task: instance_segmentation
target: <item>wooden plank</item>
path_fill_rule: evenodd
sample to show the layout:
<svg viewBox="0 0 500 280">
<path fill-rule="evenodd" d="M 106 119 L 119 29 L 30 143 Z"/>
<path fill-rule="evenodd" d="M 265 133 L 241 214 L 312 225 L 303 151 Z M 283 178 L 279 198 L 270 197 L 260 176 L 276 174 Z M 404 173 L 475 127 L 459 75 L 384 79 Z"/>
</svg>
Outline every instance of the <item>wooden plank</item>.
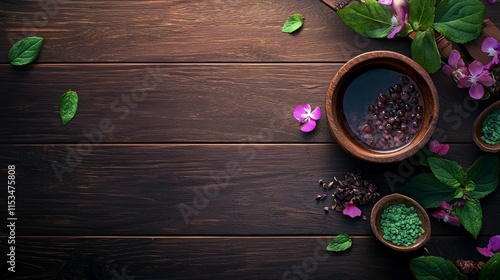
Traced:
<svg viewBox="0 0 500 280">
<path fill-rule="evenodd" d="M 0 145 L 0 166 L 16 165 L 16 215 L 19 219 L 17 234 L 22 235 L 277 235 L 319 235 L 345 233 L 371 235 L 370 223 L 359 218 L 353 219 L 336 212 L 324 213 L 323 207 L 332 205 L 330 198 L 319 203 L 313 199 L 324 192 L 317 182 L 321 178 L 329 180 L 335 176 L 341 178 L 348 172 L 360 171 L 368 180 L 377 184 L 382 195 L 401 191 L 405 181 L 424 170 L 414 165 L 415 159 L 393 164 L 372 164 L 360 161 L 348 156 L 338 146 L 325 144 L 283 145 L 278 144 L 262 145 L 106 145 L 92 146 L 60 145 L 54 146 Z M 499 207 L 500 191 L 482 200 L 484 212 L 483 235 L 498 234 L 500 211 Z M 452 146 L 449 158 L 458 160 L 466 169 L 482 152 L 472 144 Z M 433 233 L 440 235 L 467 235 L 465 231 L 433 220 Z M 361 208 L 368 218 L 371 206 Z M 0 209 L 6 209 L 6 200 L 0 200 Z M 6 219 L 7 211 L 1 211 L 0 218 Z"/>
<path fill-rule="evenodd" d="M 0 41 L 10 43 L 0 45 L 0 53 L 6 54 L 12 43 L 24 37 L 36 35 L 46 39 L 38 62 L 117 62 L 226 61 L 303 61 L 330 62 L 345 61 L 354 56 L 370 50 L 387 49 L 410 54 L 410 43 L 406 40 L 387 41 L 363 39 L 344 24 L 335 13 L 319 1 L 268 1 L 264 0 L 250 1 L 226 1 L 220 0 L 196 1 L 92 1 L 47 0 L 43 1 L 1 1 L 0 6 L 0 17 L 2 21 Z M 306 19 L 303 29 L 294 35 L 282 33 L 281 28 L 287 17 L 295 13 L 302 13 Z M 0 62 L 7 62 L 6 56 L 0 56 Z"/>
<path fill-rule="evenodd" d="M 412 253 L 400 253 L 390 250 L 373 237 L 352 236 L 353 246 L 347 251 L 339 253 L 328 253 L 323 250 L 332 236 L 322 236 L 302 237 L 253 237 L 249 238 L 215 237 L 183 238 L 86 238 L 82 239 L 60 238 L 20 238 L 16 247 L 16 270 L 15 275 L 6 271 L 5 253 L 0 256 L 3 279 L 171 279 L 333 279 L 372 279 L 412 279 L 411 273 L 407 264 L 408 260 L 423 254 L 423 250 Z M 475 249 L 476 245 L 484 246 L 487 242 L 487 238 L 480 238 L 476 241 L 465 237 L 433 237 L 426 246 L 431 255 L 444 257 L 453 261 L 460 259 L 485 260 Z M 3 252 L 6 246 L 3 242 L 0 246 Z"/>
<path fill-rule="evenodd" d="M 252 64 L 175 64 L 124 64 L 96 65 L 88 64 L 34 65 L 29 68 L 15 68 L 5 65 L 0 67 L 0 102 L 6 110 L 0 111 L 0 143 L 78 143 L 86 140 L 89 133 L 100 143 L 141 143 L 216 142 L 260 143 L 279 142 L 333 142 L 324 113 L 324 100 L 329 83 L 341 65 L 336 63 Z M 467 89 L 458 89 L 450 78 L 441 73 L 432 75 L 439 92 L 441 116 L 436 137 L 442 141 L 463 142 L 472 142 L 472 125 L 475 118 L 491 101 L 480 102 L 469 99 Z M 299 131 L 300 124 L 293 119 L 292 113 L 294 106 L 304 103 L 322 107 L 323 116 L 313 134 L 305 134 Z M 78 92 L 80 97 L 79 108 L 75 118 L 66 126 L 61 125 L 58 110 L 59 97 L 70 88 Z"/>
</svg>

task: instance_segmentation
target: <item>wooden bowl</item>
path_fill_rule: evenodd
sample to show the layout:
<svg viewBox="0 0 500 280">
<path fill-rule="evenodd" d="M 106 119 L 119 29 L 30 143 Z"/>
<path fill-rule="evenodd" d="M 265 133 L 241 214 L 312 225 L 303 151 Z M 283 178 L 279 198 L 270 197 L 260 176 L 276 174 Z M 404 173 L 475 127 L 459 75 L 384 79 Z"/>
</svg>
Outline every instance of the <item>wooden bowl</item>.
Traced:
<svg viewBox="0 0 500 280">
<path fill-rule="evenodd" d="M 481 149 L 486 152 L 493 153 L 499 152 L 500 150 L 500 143 L 493 145 L 488 144 L 481 140 L 482 132 L 481 132 L 484 120 L 488 114 L 497 109 L 500 109 L 500 101 L 496 101 L 496 102 L 486 108 L 476 119 L 473 125 L 473 139 L 477 146 Z"/>
<path fill-rule="evenodd" d="M 407 57 L 398 53 L 387 51 L 374 51 L 362 54 L 353 58 L 340 68 L 333 78 L 328 88 L 325 103 L 325 109 L 327 117 L 327 121 L 331 132 L 338 143 L 346 152 L 358 158 L 372 162 L 385 163 L 400 161 L 413 155 L 426 144 L 434 132 L 437 122 L 439 114 L 439 103 L 437 91 L 431 78 L 428 74 L 419 64 Z M 355 138 L 351 129 L 347 123 L 343 107 L 344 94 L 350 82 L 360 74 L 373 69 L 385 69 L 392 70 L 407 75 L 413 80 L 420 90 L 422 94 L 424 106 L 424 113 L 420 129 L 409 144 L 397 149 L 385 151 L 372 149 L 368 147 L 359 140 Z"/>
<path fill-rule="evenodd" d="M 422 247 L 430 239 L 431 231 L 430 219 L 423 207 L 414 200 L 404 195 L 395 193 L 382 197 L 373 207 L 370 219 L 370 224 L 373 232 L 378 239 L 385 245 L 395 250 L 403 252 L 407 252 L 416 250 Z M 401 204 L 401 203 L 407 206 L 412 206 L 416 209 L 418 216 L 422 223 L 422 227 L 425 231 L 417 240 L 414 244 L 407 246 L 399 246 L 383 238 L 383 235 L 381 229 L 381 216 L 383 211 L 388 207 L 395 204 Z"/>
</svg>

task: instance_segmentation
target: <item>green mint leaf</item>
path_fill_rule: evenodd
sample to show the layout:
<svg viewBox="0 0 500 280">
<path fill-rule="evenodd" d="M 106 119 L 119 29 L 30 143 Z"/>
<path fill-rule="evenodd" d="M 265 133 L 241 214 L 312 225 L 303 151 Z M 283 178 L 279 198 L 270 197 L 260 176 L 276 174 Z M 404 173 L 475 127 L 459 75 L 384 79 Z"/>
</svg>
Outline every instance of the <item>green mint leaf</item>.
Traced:
<svg viewBox="0 0 500 280">
<path fill-rule="evenodd" d="M 303 18 L 301 14 L 294 14 L 290 16 L 289 16 L 285 23 L 284 24 L 281 31 L 285 33 L 291 33 L 296 31 L 302 27 L 303 23 Z"/>
<path fill-rule="evenodd" d="M 409 261 L 410 269 L 417 280 L 435 280 L 448 279 L 463 280 L 467 280 L 467 277 L 460 273 L 453 263 L 446 259 L 440 257 L 432 256 L 421 256 L 423 257 L 418 257 Z"/>
<path fill-rule="evenodd" d="M 441 68 L 441 58 L 437 46 L 434 35 L 434 29 L 430 28 L 424 32 L 419 32 L 415 37 L 411 45 L 411 52 L 413 60 L 417 62 L 429 73 L 434 73 Z"/>
<path fill-rule="evenodd" d="M 470 191 L 468 195 L 473 198 L 478 199 L 482 198 L 494 191 L 497 187 L 499 182 L 500 164 L 499 159 L 497 154 L 485 154 L 477 159 L 471 167 L 467 171 L 467 179 L 472 181 L 475 185 L 474 190 Z"/>
<path fill-rule="evenodd" d="M 443 0 L 437 5 L 436 10 L 434 28 L 437 31 L 449 40 L 458 43 L 465 43 L 473 40 L 479 36 L 482 29 L 484 13 L 485 13 L 485 6 L 478 0 Z"/>
<path fill-rule="evenodd" d="M 363 36 L 373 38 L 384 38 L 389 35 L 393 27 L 391 20 L 392 16 L 387 7 L 375 0 L 368 0 L 364 3 L 358 2 L 353 2 L 346 7 L 338 11 L 337 13 L 341 18 L 345 24 L 352 28 L 356 32 Z"/>
<path fill-rule="evenodd" d="M 454 195 L 454 198 L 463 198 L 464 194 L 464 190 L 461 188 L 457 188 Z"/>
<path fill-rule="evenodd" d="M 62 95 L 59 105 L 59 109 L 61 120 L 63 125 L 65 125 L 71 121 L 75 115 L 77 111 L 78 105 L 78 95 L 76 92 L 69 90 L 69 91 Z"/>
<path fill-rule="evenodd" d="M 480 280 L 500 279 L 500 254 L 498 253 L 497 253 L 491 257 L 484 265 L 481 269 L 480 272 L 479 277 L 480 275 Z"/>
<path fill-rule="evenodd" d="M 467 180 L 465 184 L 465 190 L 468 192 L 472 191 L 475 189 L 475 185 L 476 186 L 474 182 L 470 180 Z M 476 199 L 478 199 L 477 197 Z"/>
<path fill-rule="evenodd" d="M 429 167 L 437 179 L 444 184 L 454 188 L 457 188 L 461 186 L 464 179 L 465 179 L 466 175 L 461 166 L 456 162 L 448 160 L 438 157 L 432 157 L 428 159 Z"/>
<path fill-rule="evenodd" d="M 403 188 L 402 193 L 411 197 L 414 199 L 425 208 L 430 208 L 439 207 L 442 201 L 451 201 L 454 197 L 455 193 L 455 189 L 441 183 L 433 174 L 429 173 L 424 173 L 416 176 L 409 181 Z"/>
<path fill-rule="evenodd" d="M 352 241 L 348 235 L 346 234 L 339 234 L 339 235 L 332 239 L 328 245 L 326 249 L 328 251 L 338 252 L 347 250 L 348 249 L 352 246 Z"/>
<path fill-rule="evenodd" d="M 409 11 L 409 22 L 415 31 L 419 30 L 424 31 L 432 27 L 434 20 L 434 12 L 436 0 L 411 0 L 411 7 Z"/>
<path fill-rule="evenodd" d="M 466 200 L 463 206 L 456 208 L 455 210 L 459 220 L 467 231 L 472 234 L 475 239 L 477 238 L 482 227 L 482 209 L 479 200 Z"/>
<path fill-rule="evenodd" d="M 9 60 L 11 64 L 17 66 L 24 65 L 30 63 L 36 59 L 39 54 L 43 42 L 43 38 L 39 37 L 27 37 L 15 43 L 12 47 L 9 52 Z"/>
</svg>

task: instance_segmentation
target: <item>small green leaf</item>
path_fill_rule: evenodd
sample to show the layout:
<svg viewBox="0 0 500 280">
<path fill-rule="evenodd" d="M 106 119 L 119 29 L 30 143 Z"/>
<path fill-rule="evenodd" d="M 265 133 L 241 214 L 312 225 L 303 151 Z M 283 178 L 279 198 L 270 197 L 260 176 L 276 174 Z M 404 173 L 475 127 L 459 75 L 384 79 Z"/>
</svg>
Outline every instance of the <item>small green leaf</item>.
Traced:
<svg viewBox="0 0 500 280">
<path fill-rule="evenodd" d="M 473 40 L 479 36 L 482 29 L 484 13 L 485 13 L 485 6 L 478 0 L 443 0 L 437 5 L 436 10 L 434 28 L 448 40 L 458 43 L 466 43 Z"/>
<path fill-rule="evenodd" d="M 423 257 L 418 257 L 409 261 L 410 269 L 417 280 L 437 280 L 446 279 L 463 280 L 467 280 L 467 277 L 460 273 L 452 262 L 443 258 L 434 256 L 421 256 Z"/>
<path fill-rule="evenodd" d="M 30 63 L 36 59 L 39 54 L 43 42 L 43 38 L 39 37 L 27 37 L 15 43 L 12 47 L 9 52 L 9 60 L 11 64 L 17 66 L 24 65 Z"/>
<path fill-rule="evenodd" d="M 422 66 L 426 71 L 430 73 L 434 73 L 441 68 L 441 58 L 437 46 L 434 35 L 434 31 L 431 27 L 425 31 L 417 34 L 412 42 L 411 46 L 411 50 L 412 58 Z"/>
<path fill-rule="evenodd" d="M 500 254 L 498 253 L 497 253 L 491 257 L 484 265 L 481 269 L 480 272 L 479 277 L 480 275 L 480 280 L 500 279 Z"/>
<path fill-rule="evenodd" d="M 284 24 L 281 31 L 285 33 L 290 33 L 294 32 L 303 26 L 303 18 L 301 14 L 292 14 L 294 15 L 289 16 L 285 23 Z"/>
<path fill-rule="evenodd" d="M 347 250 L 348 249 L 352 246 L 352 241 L 348 235 L 346 234 L 339 234 L 339 235 L 332 239 L 328 245 L 326 249 L 328 251 L 338 252 Z"/>
<path fill-rule="evenodd" d="M 60 100 L 59 109 L 61 120 L 63 125 L 65 125 L 70 122 L 75 115 L 77 111 L 78 107 L 78 95 L 76 92 L 69 90 L 69 91 L 62 95 L 61 99 Z"/>
<path fill-rule="evenodd" d="M 467 231 L 472 234 L 475 239 L 477 238 L 482 227 L 482 209 L 479 200 L 466 200 L 463 206 L 456 208 L 455 210 L 459 220 Z"/>
<path fill-rule="evenodd" d="M 465 190 L 468 192 L 470 192 L 474 190 L 476 185 L 475 184 L 473 181 L 469 180 L 467 180 L 465 184 Z"/>
<path fill-rule="evenodd" d="M 454 188 L 460 187 L 466 175 L 462 168 L 458 163 L 454 161 L 448 160 L 438 157 L 432 157 L 428 159 L 429 167 L 438 180 L 439 180 L 444 184 Z"/>
<path fill-rule="evenodd" d="M 409 181 L 404 187 L 402 191 L 404 195 L 405 194 L 411 197 L 421 204 L 425 208 L 430 208 L 439 207 L 442 201 L 451 201 L 454 197 L 455 193 L 455 189 L 452 188 L 441 183 L 433 174 L 429 173 L 424 173 L 416 176 Z"/>
<path fill-rule="evenodd" d="M 434 19 L 434 11 L 436 0 L 411 0 L 411 7 L 409 11 L 409 19 L 408 19 L 410 23 L 413 27 L 415 31 L 419 30 L 424 31 L 432 27 Z"/>
<path fill-rule="evenodd" d="M 454 195 L 454 198 L 463 198 L 464 194 L 464 190 L 461 188 L 457 188 Z"/>
<path fill-rule="evenodd" d="M 341 18 L 345 24 L 352 28 L 356 32 L 363 36 L 373 38 L 384 38 L 389 35 L 393 27 L 391 20 L 392 16 L 387 7 L 375 0 L 366 0 L 366 3 L 357 2 L 353 2 L 346 7 L 338 11 L 337 13 Z"/>
<path fill-rule="evenodd" d="M 497 188 L 499 182 L 500 164 L 499 159 L 497 154 L 485 154 L 477 159 L 475 163 L 467 170 L 467 178 L 476 184 L 474 190 L 469 192 L 468 195 L 473 198 L 478 199 L 482 198 L 491 193 Z"/>
</svg>

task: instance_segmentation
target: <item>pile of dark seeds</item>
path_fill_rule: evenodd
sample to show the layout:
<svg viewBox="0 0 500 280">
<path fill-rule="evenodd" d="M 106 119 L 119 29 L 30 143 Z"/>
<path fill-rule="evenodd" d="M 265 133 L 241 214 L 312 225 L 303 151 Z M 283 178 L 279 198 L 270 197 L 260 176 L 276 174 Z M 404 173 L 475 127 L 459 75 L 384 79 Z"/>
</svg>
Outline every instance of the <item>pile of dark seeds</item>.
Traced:
<svg viewBox="0 0 500 280">
<path fill-rule="evenodd" d="M 370 147 L 382 150 L 389 150 L 398 148 L 408 144 L 419 130 L 422 123 L 424 109 L 422 96 L 420 91 L 410 80 L 408 76 L 403 75 L 400 82 L 389 88 L 387 92 L 378 94 L 374 103 L 369 106 L 365 117 L 365 121 L 360 123 L 358 130 L 358 135 L 361 140 Z"/>
</svg>

